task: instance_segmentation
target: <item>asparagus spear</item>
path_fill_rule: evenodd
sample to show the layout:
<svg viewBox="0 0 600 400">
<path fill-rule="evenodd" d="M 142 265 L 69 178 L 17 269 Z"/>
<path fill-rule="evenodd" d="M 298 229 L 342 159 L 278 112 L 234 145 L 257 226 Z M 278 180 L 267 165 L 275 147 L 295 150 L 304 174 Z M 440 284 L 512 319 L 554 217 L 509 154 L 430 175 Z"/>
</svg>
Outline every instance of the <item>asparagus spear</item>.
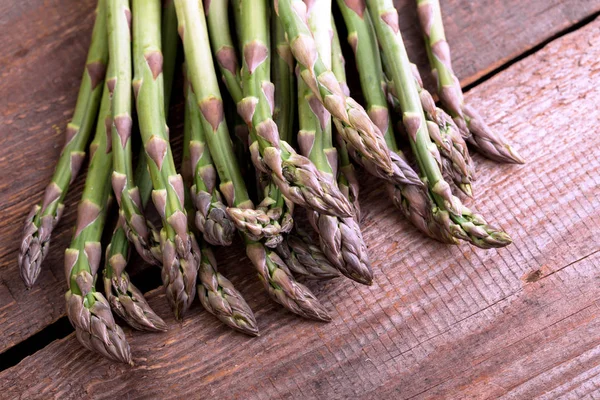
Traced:
<svg viewBox="0 0 600 400">
<path fill-rule="evenodd" d="M 310 222 L 319 235 L 321 248 L 332 264 L 343 274 L 349 278 L 369 286 L 372 282 L 373 273 L 370 266 L 366 249 L 359 226 L 354 218 L 340 218 L 309 211 L 307 215 Z M 300 130 L 298 134 L 298 140 L 300 152 L 308 156 L 322 172 L 331 176 L 335 186 L 335 176 L 337 165 L 337 154 L 332 142 L 332 133 L 331 118 L 329 114 L 305 82 L 300 79 L 298 85 Z M 318 52 L 326 67 L 330 69 L 332 54 L 331 39 L 333 35 L 331 21 L 331 1 L 324 0 L 319 2 L 312 3 L 308 10 L 308 23 L 318 45 Z"/>
<path fill-rule="evenodd" d="M 120 218 L 106 251 L 105 266 L 103 277 L 106 296 L 113 310 L 132 327 L 139 330 L 158 331 L 165 331 L 167 327 L 163 320 L 153 311 L 140 291 L 134 286 L 125 270 L 129 257 L 129 244 L 123 226 L 124 222 Z M 177 21 L 173 2 L 163 2 L 162 31 L 162 45 L 165 50 L 163 68 L 165 97 L 164 108 L 167 115 L 177 52 Z M 142 206 L 144 210 L 152 193 L 152 183 L 147 166 L 143 147 L 140 152 L 133 180 L 138 184 Z M 151 233 L 155 238 L 155 242 L 159 243 L 160 239 L 159 233 L 152 229 Z"/>
<path fill-rule="evenodd" d="M 441 158 L 441 162 L 440 169 L 449 175 L 459 189 L 468 196 L 472 198 L 472 192 L 471 183 L 474 178 L 474 166 L 468 151 L 467 146 L 452 118 L 441 109 L 436 106 L 432 96 L 423 86 L 422 80 L 415 64 L 411 65 L 425 114 L 431 139 L 437 145 Z"/>
<path fill-rule="evenodd" d="M 444 111 L 436 106 L 432 96 L 428 91 L 424 89 L 421 78 L 416 65 L 411 64 L 411 66 L 428 126 L 428 130 L 432 141 L 437 146 L 440 157 L 437 161 L 442 172 L 451 178 L 459 189 L 468 196 L 472 198 L 472 190 L 471 183 L 474 178 L 474 167 L 465 142 L 459 132 L 458 128 L 449 115 Z M 400 109 L 400 104 L 392 84 L 386 82 L 387 93 L 389 101 L 396 109 Z M 390 70 L 387 62 L 385 69 Z"/>
<path fill-rule="evenodd" d="M 392 161 L 382 134 L 377 126 L 371 121 L 363 108 L 349 96 L 344 95 L 339 83 L 331 71 L 323 62 L 316 49 L 316 44 L 305 21 L 306 7 L 302 0 L 284 0 L 277 2 L 275 9 L 285 29 L 293 54 L 301 68 L 301 76 L 324 106 L 332 115 L 339 132 L 348 145 L 348 149 L 357 161 L 363 164 L 372 173 L 384 178 L 386 177 L 394 181 L 420 185 L 420 181 L 415 173 L 409 169 L 399 170 Z"/>
<path fill-rule="evenodd" d="M 288 42 L 285 37 L 285 31 L 279 19 L 273 14 L 270 19 L 271 25 L 271 42 L 275 51 L 272 52 L 271 63 L 272 76 L 274 85 L 274 99 L 273 118 L 278 128 L 280 139 L 288 143 L 292 143 L 294 136 L 294 121 L 296 106 L 295 81 L 294 70 L 295 62 Z"/>
<path fill-rule="evenodd" d="M 281 139 L 289 143 L 293 141 L 296 92 L 294 74 L 294 60 L 285 37 L 285 32 L 278 18 L 273 14 L 271 18 L 271 41 L 275 50 L 272 54 L 271 66 L 273 79 L 275 86 L 273 118 L 278 128 Z M 337 269 L 332 266 L 320 248 L 314 244 L 311 236 L 297 227 L 288 234 L 278 246 L 276 250 L 278 254 L 294 274 L 310 279 L 329 279 L 339 276 Z"/>
<path fill-rule="evenodd" d="M 281 90 L 270 82 L 268 71 L 269 64 L 262 61 L 255 71 L 249 72 L 248 64 L 244 70 L 246 79 L 253 81 L 244 85 L 246 90 L 242 91 L 240 85 L 241 73 L 236 69 L 238 65 L 229 32 L 226 10 L 226 1 L 218 0 L 211 3 L 207 14 L 213 49 L 219 63 L 224 80 L 234 100 L 241 109 L 248 100 L 257 100 L 256 113 L 258 124 L 265 126 L 273 122 L 274 104 L 274 90 Z M 247 231 L 256 239 L 260 239 L 260 232 L 265 237 L 270 238 L 264 243 L 270 247 L 276 247 L 283 239 L 280 233 L 286 233 L 291 230 L 293 223 L 292 217 L 293 203 L 284 198 L 276 183 L 271 179 L 267 170 L 257 170 L 259 184 L 264 198 L 255 210 L 247 209 L 229 209 L 230 214 L 240 229 Z M 257 25 L 260 29 L 251 30 L 245 34 L 241 34 L 242 44 L 248 48 L 251 56 L 255 43 L 268 43 L 268 33 L 265 10 Z M 252 131 L 253 146 L 260 146 L 256 141 L 257 132 L 255 128 L 256 121 L 249 120 L 248 126 Z M 286 104 L 287 110 L 291 110 L 292 104 Z M 268 56 L 268 48 L 264 46 L 266 53 L 265 60 Z M 255 9 L 260 5 L 251 5 L 251 9 Z M 282 81 L 281 83 L 289 86 L 290 82 Z M 284 133 L 289 136 L 291 130 Z M 279 77 L 283 75 L 276 73 Z"/>
<path fill-rule="evenodd" d="M 235 46 L 230 31 L 228 11 L 229 0 L 212 0 L 205 4 L 206 19 L 211 46 L 214 55 L 220 70 L 222 79 L 232 97 L 236 103 L 243 98 L 242 90 L 240 85 L 241 79 L 238 59 Z"/>
<path fill-rule="evenodd" d="M 153 186 L 152 199 L 163 221 L 163 227 L 161 231 L 161 246 L 163 257 L 162 277 L 166 290 L 167 298 L 174 312 L 176 318 L 181 319 L 191 304 L 196 292 L 196 278 L 201 255 L 200 249 L 193 234 L 189 231 L 187 216 L 184 203 L 184 184 L 181 176 L 177 173 L 168 139 L 168 132 L 164 111 L 164 93 L 162 71 L 162 59 L 160 33 L 160 1 L 134 0 L 133 48 L 135 77 L 132 84 L 136 97 L 139 125 Z"/>
<path fill-rule="evenodd" d="M 238 104 L 238 111 L 250 128 L 250 134 L 253 142 L 250 149 L 255 166 L 259 171 L 268 173 L 286 198 L 299 205 L 330 215 L 350 216 L 352 212 L 350 204 L 329 179 L 322 175 L 308 159 L 299 155 L 285 141 L 280 141 L 278 129 L 272 118 L 273 84 L 268 80 L 269 56 L 267 28 L 268 22 L 265 0 L 241 1 L 241 13 L 242 21 L 240 29 L 243 46 L 242 86 L 244 97 Z"/>
<path fill-rule="evenodd" d="M 226 7 L 222 5 L 222 0 L 212 1 L 207 15 L 211 32 L 210 38 L 225 81 L 230 93 L 238 105 L 238 111 L 250 128 L 252 158 L 259 172 L 272 175 L 272 181 L 279 187 L 285 198 L 268 181 L 264 189 L 265 198 L 257 208 L 273 215 L 272 221 L 275 228 L 266 225 L 266 230 L 285 232 L 292 227 L 291 213 L 286 212 L 286 199 L 309 208 L 320 209 L 324 212 L 346 214 L 350 212 L 340 193 L 329 192 L 328 182 L 323 181 L 312 164 L 306 159 L 298 155 L 286 142 L 280 143 L 277 126 L 273 120 L 273 84 L 268 79 L 269 61 L 267 10 L 265 5 L 241 3 L 234 6 L 240 28 L 240 38 L 243 46 L 244 66 L 242 73 L 238 72 L 231 38 L 228 34 Z M 255 223 L 261 221 L 248 210 L 235 210 L 232 218 L 239 221 L 242 228 L 244 222 Z M 241 23 L 241 14 L 254 22 Z M 278 219 L 282 221 L 278 224 L 274 222 Z M 241 86 L 240 79 L 245 83 Z"/>
<path fill-rule="evenodd" d="M 98 111 L 106 69 L 108 54 L 106 35 L 106 6 L 104 0 L 99 0 L 96 11 L 96 19 L 79 92 L 72 120 L 68 123 L 65 135 L 65 143 L 50 183 L 46 188 L 42 202 L 34 206 L 25 221 L 18 261 L 21 276 L 27 288 L 31 288 L 37 279 L 41 270 L 41 264 L 48 253 L 52 231 L 58 222 L 64 209 L 63 203 L 70 185 L 75 179 L 85 156 L 85 151 Z"/>
<path fill-rule="evenodd" d="M 463 136 L 480 152 L 485 156 L 499 162 L 524 164 L 524 160 L 502 135 L 492 130 L 474 108 L 465 103 L 460 83 L 452 68 L 450 50 L 445 36 L 440 5 L 438 0 L 416 0 L 417 10 L 421 26 L 425 37 L 426 47 L 432 71 L 437 80 L 438 92 L 441 102 L 454 119 Z"/>
<path fill-rule="evenodd" d="M 339 277 L 339 272 L 329 261 L 319 246 L 315 245 L 312 239 L 308 233 L 296 227 L 293 231 L 285 237 L 283 241 L 277 248 L 277 253 L 289 268 L 295 275 L 309 279 L 324 280 Z"/>
<path fill-rule="evenodd" d="M 480 215 L 472 213 L 457 197 L 453 196 L 449 185 L 442 176 L 434 155 L 438 151 L 430 139 L 424 114 L 417 88 L 400 32 L 398 22 L 398 16 L 391 0 L 367 0 L 368 9 L 372 15 L 378 41 L 385 56 L 390 62 L 391 69 L 390 76 L 395 90 L 398 96 L 403 113 L 402 120 L 407 131 L 413 152 L 418 162 L 423 178 L 427 183 L 435 203 L 442 212 L 446 211 L 453 227 L 453 236 L 470 242 L 479 247 L 485 248 L 506 246 L 511 243 L 510 237 L 504 232 L 488 224 Z"/>
<path fill-rule="evenodd" d="M 255 208 L 228 208 L 228 214 L 239 229 L 244 231 L 255 240 L 268 239 L 264 242 L 270 247 L 276 247 L 282 240 L 281 234 L 289 231 L 293 225 L 292 212 L 293 204 L 285 199 L 274 183 L 269 179 L 268 174 L 257 172 L 263 196 L 261 203 Z M 241 75 L 238 60 L 230 33 L 229 23 L 226 0 L 213 0 L 206 7 L 206 16 L 212 48 L 221 72 L 222 77 L 231 96 L 237 105 L 244 99 L 241 85 Z M 249 132 L 247 125 L 236 126 L 236 135 L 242 132 L 244 126 L 246 136 Z M 240 137 L 242 141 L 249 143 L 244 138 Z"/>
<path fill-rule="evenodd" d="M 412 185 L 387 183 L 386 186 L 395 206 L 420 230 L 429 236 L 444 243 L 457 243 L 457 239 L 453 237 L 447 223 L 449 219 L 446 214 L 440 213 L 429 193 L 427 187 Z M 370 77 L 369 82 L 382 81 L 383 75 L 381 67 L 379 51 L 377 47 L 369 47 L 373 52 L 372 56 L 367 56 L 365 60 L 376 60 L 372 62 L 363 62 L 356 60 L 360 75 Z M 366 94 L 367 105 L 369 109 L 377 110 L 377 104 L 382 109 L 387 109 L 383 85 L 372 85 L 364 86 L 363 90 Z M 338 80 L 345 83 L 346 77 L 341 50 L 337 33 L 334 28 L 333 65 L 333 70 Z M 387 119 L 387 126 L 385 130 L 385 140 L 390 150 L 390 154 L 394 154 L 394 159 L 399 158 L 405 160 L 404 155 L 398 147 L 391 126 L 391 119 L 388 112 Z M 371 24 L 370 19 L 365 16 L 369 11 L 364 10 L 363 18 Z M 380 117 L 380 124 L 385 124 L 385 119 Z M 373 38 L 374 32 L 370 31 Z M 338 152 L 342 153 L 338 147 Z M 380 113 L 385 115 L 381 110 Z"/>
<path fill-rule="evenodd" d="M 222 109 L 222 101 L 213 65 L 203 11 L 196 0 L 175 0 L 179 23 L 189 72 L 188 77 L 196 94 L 205 132 L 213 132 L 206 135 L 207 143 L 220 178 L 220 188 L 229 206 L 239 208 L 254 208 L 249 197 L 235 157 Z M 271 297 L 289 310 L 305 317 L 327 321 L 331 319 L 324 308 L 307 288 L 295 281 L 286 265 L 273 251 L 257 241 L 253 241 L 244 231 L 240 231 L 244 240 L 247 255 L 257 270 L 260 278 Z"/>
<path fill-rule="evenodd" d="M 253 313 L 240 293 L 235 288 L 228 279 L 218 272 L 216 260 L 210 247 L 204 244 L 202 248 L 202 256 L 200 264 L 198 281 L 198 296 L 204 308 L 228 326 L 243 333 L 253 336 L 259 336 L 259 330 Z"/>
<path fill-rule="evenodd" d="M 105 267 L 103 276 L 105 293 L 108 301 L 113 311 L 133 328 L 138 330 L 147 331 L 167 331 L 167 325 L 152 309 L 145 299 L 143 295 L 139 290 L 131 281 L 125 269 L 127 264 L 129 247 L 125 232 L 122 219 L 118 223 L 113 235 L 111 241 L 106 250 L 106 256 Z"/>
<path fill-rule="evenodd" d="M 200 111 L 197 106 L 196 96 L 187 81 L 185 89 L 185 119 L 184 128 L 185 132 L 184 143 L 188 147 L 190 159 L 189 166 L 193 183 L 190 190 L 191 197 L 196 210 L 195 217 L 195 225 L 202 233 L 205 240 L 209 243 L 215 245 L 227 246 L 231 244 L 236 227 L 228 217 L 225 206 L 222 202 L 221 196 L 216 187 L 217 183 L 217 174 L 209 151 L 206 146 L 206 140 L 201 123 Z"/>
<path fill-rule="evenodd" d="M 385 98 L 383 75 L 379 51 L 369 13 L 365 8 L 365 3 L 361 2 L 354 5 L 359 14 L 349 7 L 341 5 L 345 19 L 351 18 L 354 25 L 349 24 L 348 30 L 359 34 L 349 36 L 357 55 L 362 55 L 356 58 L 362 87 L 370 114 L 375 121 L 380 125 L 393 160 L 403 160 L 406 165 L 405 156 L 398 147 L 392 128 L 392 124 Z M 457 239 L 452 236 L 447 223 L 450 218 L 443 218 L 425 186 L 410 185 L 387 182 L 386 186 L 395 206 L 420 230 L 429 236 L 444 243 L 457 243 Z M 333 70 L 339 82 L 346 82 L 346 77 L 344 67 L 335 61 L 343 58 L 340 46 L 333 46 Z M 354 29 L 350 27 L 355 25 L 360 29 Z M 359 20 L 351 14 L 359 15 Z M 334 35 L 334 45 L 338 36 Z"/>
<path fill-rule="evenodd" d="M 355 219 L 360 223 L 361 217 L 359 199 L 359 185 L 355 168 L 351 161 L 346 144 L 339 134 L 336 134 L 336 145 L 339 161 L 338 185 L 340 189 L 351 202 L 353 205 L 355 213 Z M 343 56 L 338 33 L 334 22 L 332 21 L 333 34 L 332 45 L 332 71 L 338 80 L 344 94 L 349 97 L 350 92 L 346 82 L 345 65 L 345 60 Z"/>
<path fill-rule="evenodd" d="M 122 330 L 114 321 L 109 304 L 105 297 L 95 290 L 95 280 L 101 257 L 101 238 L 109 201 L 110 189 L 110 177 L 112 158 L 109 130 L 111 119 L 110 103 L 108 89 L 104 89 L 95 137 L 90 147 L 91 158 L 82 197 L 78 207 L 78 213 L 75 231 L 71 244 L 65 251 L 65 274 L 69 288 L 65 295 L 67 314 L 76 331 L 76 336 L 83 346 L 110 359 L 132 364 L 130 349 Z"/>
<path fill-rule="evenodd" d="M 156 242 L 153 233 L 154 227 L 143 217 L 140 192 L 134 181 L 132 164 L 131 141 L 132 118 L 131 113 L 131 52 L 130 25 L 131 13 L 128 0 L 108 0 L 108 23 L 109 55 L 114 67 L 112 73 L 108 73 L 107 84 L 111 93 L 113 122 L 112 127 L 112 141 L 114 146 L 112 184 L 119 207 L 119 212 L 126 223 L 123 226 L 128 237 L 144 260 L 154 265 L 158 265 L 161 258 L 160 244 Z"/>
<path fill-rule="evenodd" d="M 199 298 L 205 309 L 227 325 L 238 331 L 254 336 L 258 336 L 258 328 L 253 313 L 241 295 L 234 287 L 229 280 L 218 272 L 216 260 L 208 243 L 202 240 L 201 245 L 202 254 L 199 265 L 197 290 Z M 210 153 L 204 143 L 204 135 L 199 124 L 200 115 L 198 115 L 195 94 L 191 102 L 188 97 L 194 93 L 189 86 L 189 81 L 186 80 L 184 89 L 187 93 L 184 127 L 184 137 L 182 171 L 195 171 L 183 175 L 186 188 L 191 188 L 185 192 L 185 201 L 190 226 L 194 225 L 192 197 L 195 192 L 191 185 L 196 179 L 194 175 L 198 175 L 201 169 L 192 167 L 191 148 L 201 143 L 203 155 Z M 211 159 L 206 157 L 200 157 L 209 163 L 204 166 L 204 172 L 210 165 L 216 179 L 216 173 Z M 200 140 L 192 140 L 192 129 L 200 130 Z M 197 118 L 197 123 L 190 119 Z M 231 228 L 235 231 L 235 227 L 231 224 Z M 194 155 L 194 160 L 198 159 Z"/>
</svg>

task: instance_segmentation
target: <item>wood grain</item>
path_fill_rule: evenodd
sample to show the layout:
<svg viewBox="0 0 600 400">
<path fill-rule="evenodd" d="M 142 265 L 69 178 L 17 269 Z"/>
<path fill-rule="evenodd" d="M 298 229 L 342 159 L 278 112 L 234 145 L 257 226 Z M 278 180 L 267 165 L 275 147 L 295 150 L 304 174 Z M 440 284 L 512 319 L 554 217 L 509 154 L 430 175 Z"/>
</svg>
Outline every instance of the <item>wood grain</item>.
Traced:
<svg viewBox="0 0 600 400">
<path fill-rule="evenodd" d="M 0 137 L 0 165 L 4 173 L 0 188 L 2 219 L 0 223 L 0 353 L 30 336 L 64 315 L 63 249 L 68 245 L 75 216 L 75 204 L 80 195 L 83 182 L 81 177 L 67 195 L 67 210 L 53 236 L 52 248 L 36 286 L 29 292 L 25 291 L 18 274 L 16 260 L 23 220 L 34 203 L 39 200 L 51 175 L 62 145 L 65 126 L 72 113 L 92 25 L 93 0 L 78 1 L 70 0 L 57 1 L 25 0 L 18 2 L 1 2 L 0 7 L 0 42 L 4 48 L 0 55 L 0 96 L 3 100 L 0 117 L 3 133 Z M 600 3 L 583 0 L 551 0 L 535 2 L 484 0 L 476 2 L 445 0 L 442 5 L 447 18 L 447 35 L 452 46 L 456 70 L 464 83 L 471 82 L 487 72 L 576 22 L 600 10 Z M 401 14 L 401 23 L 411 54 L 424 65 L 424 55 L 413 0 L 395 0 Z M 173 132 L 177 132 L 177 126 L 171 126 Z M 180 113 L 174 116 L 181 121 Z"/>
<path fill-rule="evenodd" d="M 496 128 L 508 133 L 529 163 L 524 166 L 500 166 L 477 158 L 480 174 L 476 187 L 478 210 L 511 232 L 515 244 L 497 251 L 481 251 L 468 246 L 455 247 L 441 246 L 417 234 L 390 205 L 379 186 L 371 182 L 363 192 L 364 231 L 375 272 L 374 286 L 366 287 L 341 280 L 312 286 L 334 316 L 330 324 L 318 324 L 290 316 L 265 298 L 240 252 L 221 251 L 219 257 L 226 271 L 254 308 L 263 336 L 254 339 L 229 331 L 197 306 L 181 325 L 173 322 L 162 295 L 154 295 L 149 302 L 169 322 L 170 330 L 164 334 L 127 333 L 134 353 L 135 367 L 115 365 L 82 349 L 73 336 L 55 342 L 0 375 L 0 393 L 8 398 L 160 398 L 211 397 L 248 399 L 285 398 L 380 398 L 384 399 L 495 398 L 582 398 L 600 394 L 600 152 L 600 137 L 595 129 L 600 118 L 600 91 L 595 83 L 600 79 L 600 19 L 575 32 L 561 38 L 469 92 L 467 97 Z"/>
</svg>

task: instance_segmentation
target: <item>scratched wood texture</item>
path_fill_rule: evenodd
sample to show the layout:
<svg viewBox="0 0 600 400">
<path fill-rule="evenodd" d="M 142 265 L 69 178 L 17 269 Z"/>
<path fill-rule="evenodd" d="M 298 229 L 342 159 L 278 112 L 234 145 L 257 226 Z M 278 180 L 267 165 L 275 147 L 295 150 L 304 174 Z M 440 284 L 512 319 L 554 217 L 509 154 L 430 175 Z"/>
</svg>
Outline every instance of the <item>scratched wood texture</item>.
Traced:
<svg viewBox="0 0 600 400">
<path fill-rule="evenodd" d="M 23 220 L 34 203 L 39 200 L 51 175 L 62 144 L 65 126 L 72 113 L 93 19 L 94 1 L 54 0 L 26 0 L 0 3 L 0 40 L 3 50 L 0 54 L 0 127 L 0 163 L 4 178 L 0 181 L 1 211 L 0 228 L 0 353 L 37 332 L 64 315 L 63 293 L 66 289 L 63 270 L 63 249 L 68 245 L 75 216 L 75 204 L 81 193 L 83 179 L 78 179 L 68 195 L 66 212 L 53 235 L 52 248 L 36 286 L 29 292 L 25 291 L 18 274 L 16 260 Z M 478 1 L 442 0 L 442 6 L 446 14 L 447 35 L 452 46 L 456 69 L 463 83 L 469 83 L 508 60 L 586 17 L 600 11 L 600 2 L 581 0 L 551 0 L 530 2 L 486 0 Z M 413 1 L 396 0 L 407 44 L 415 60 L 425 64 Z M 171 128 L 176 132 L 181 121 L 181 112 L 172 112 L 175 122 Z"/>
<path fill-rule="evenodd" d="M 171 326 L 166 334 L 149 334 L 127 331 L 136 367 L 116 365 L 84 350 L 72 335 L 57 341 L 0 374 L 0 396 L 7 398 L 160 398 L 211 397 L 245 399 L 254 398 L 305 398 L 462 399 L 597 398 L 600 394 L 600 180 L 600 137 L 596 129 L 600 118 L 600 19 L 560 38 L 473 89 L 466 96 L 495 128 L 506 133 L 529 162 L 524 166 L 500 166 L 476 157 L 480 178 L 477 183 L 477 210 L 509 231 L 515 243 L 502 250 L 482 251 L 465 245 L 458 247 L 441 246 L 421 236 L 391 207 L 379 185 L 371 181 L 363 191 L 364 232 L 375 271 L 374 286 L 366 287 L 344 280 L 310 285 L 332 314 L 333 322 L 324 325 L 293 317 L 266 299 L 240 251 L 220 252 L 223 267 L 255 311 L 263 336 L 251 339 L 222 327 L 214 318 L 196 306 L 181 325 L 172 320 L 163 295 L 154 292 L 149 302 Z"/>
</svg>

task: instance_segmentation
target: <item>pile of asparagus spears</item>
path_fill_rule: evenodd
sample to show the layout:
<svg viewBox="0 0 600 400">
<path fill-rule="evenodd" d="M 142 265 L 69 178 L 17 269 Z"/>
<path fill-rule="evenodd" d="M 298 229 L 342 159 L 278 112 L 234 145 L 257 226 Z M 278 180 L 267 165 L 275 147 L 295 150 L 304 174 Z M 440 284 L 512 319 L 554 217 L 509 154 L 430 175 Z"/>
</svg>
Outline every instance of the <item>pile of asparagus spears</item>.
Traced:
<svg viewBox="0 0 600 400">
<path fill-rule="evenodd" d="M 520 163 L 524 161 L 500 134 L 493 132 L 473 108 L 464 101 L 459 81 L 452 69 L 438 0 L 415 0 L 441 108 L 437 106 L 408 57 L 392 0 L 336 0 L 341 18 L 333 19 L 331 0 L 204 0 L 98 0 L 95 23 L 73 119 L 67 126 L 65 143 L 52 180 L 27 218 L 18 262 L 25 285 L 30 288 L 38 277 L 44 257 L 48 254 L 51 234 L 64 209 L 64 197 L 88 154 L 89 165 L 71 245 L 65 250 L 66 309 L 79 341 L 87 348 L 119 362 L 132 363 L 130 347 L 112 312 L 136 330 L 163 331 L 168 328 L 132 283 L 126 271 L 131 246 L 148 263 L 161 267 L 166 297 L 176 318 L 181 320 L 197 295 L 205 309 L 230 327 L 250 335 L 260 334 L 252 311 L 230 281 L 219 272 L 212 247 L 230 245 L 236 233 L 240 235 L 248 257 L 271 298 L 300 317 L 329 322 L 329 312 L 299 279 L 330 279 L 342 275 L 369 286 L 374 276 L 360 229 L 359 187 L 355 164 L 386 184 L 391 201 L 421 232 L 443 243 L 457 244 L 462 240 L 481 248 L 504 247 L 512 241 L 509 236 L 463 205 L 455 191 L 471 196 L 475 172 L 468 146 L 497 162 Z M 183 152 L 178 170 L 166 118 L 177 65 L 177 49 L 182 47 L 185 107 Z M 354 56 L 364 102 L 354 101 L 346 83 L 345 63 L 336 25 L 345 31 Z M 104 254 L 103 295 L 95 286 L 103 254 L 101 240 L 108 214 L 118 209 L 118 220 Z M 305 208 L 313 234 L 294 224 L 294 207 Z M 161 218 L 162 226 L 153 226 L 144 213 L 150 199 Z M 142 143 L 139 159 L 134 169 L 132 141 L 139 134 Z M 398 139 L 405 141 L 411 154 L 401 152 Z M 95 123 L 95 134 L 88 144 Z"/>
</svg>

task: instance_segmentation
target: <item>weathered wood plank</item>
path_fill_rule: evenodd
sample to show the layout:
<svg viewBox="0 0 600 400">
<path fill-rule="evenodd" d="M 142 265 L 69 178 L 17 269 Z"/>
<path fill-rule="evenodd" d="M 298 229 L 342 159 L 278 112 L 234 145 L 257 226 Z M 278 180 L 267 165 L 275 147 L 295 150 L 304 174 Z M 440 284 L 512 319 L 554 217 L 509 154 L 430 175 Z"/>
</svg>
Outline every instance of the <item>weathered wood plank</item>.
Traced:
<svg viewBox="0 0 600 400">
<path fill-rule="evenodd" d="M 243 270 L 245 261 L 240 253 L 221 252 L 220 257 L 229 274 L 255 310 L 263 336 L 252 340 L 221 327 L 214 318 L 196 307 L 181 325 L 174 324 L 162 295 L 152 297 L 151 304 L 170 323 L 171 330 L 164 334 L 128 333 L 137 367 L 115 365 L 82 349 L 73 336 L 57 341 L 0 375 L 0 393 L 8 397 L 39 398 L 179 398 L 201 394 L 230 398 L 464 398 L 498 397 L 519 398 L 571 396 L 577 398 L 598 390 L 600 353 L 600 189 L 600 158 L 597 151 L 600 141 L 595 128 L 600 115 L 600 91 L 596 85 L 600 72 L 600 19 L 560 39 L 469 92 L 467 96 L 496 127 L 509 133 L 529 162 L 524 167 L 500 166 L 479 159 L 481 177 L 477 184 L 478 210 L 511 232 L 515 244 L 499 251 L 480 251 L 467 246 L 444 247 L 418 235 L 390 206 L 380 188 L 371 183 L 364 192 L 365 216 L 364 231 L 376 273 L 373 287 L 364 287 L 342 280 L 314 286 L 315 292 L 330 309 L 334 320 L 329 324 L 312 323 L 292 317 L 266 299 L 255 279 Z"/>
<path fill-rule="evenodd" d="M 562 31 L 584 18 L 600 11 L 600 3 L 586 0 L 569 1 L 559 0 L 551 0 L 524 2 L 491 0 L 464 1 L 440 0 L 448 42 L 451 48 L 454 68 L 463 85 L 471 83 L 510 60 L 515 58 L 547 39 Z M 400 24 L 403 34 L 409 38 L 407 47 L 412 59 L 420 66 L 427 66 L 427 57 L 421 41 L 416 40 L 420 34 L 419 26 L 414 1 L 393 0 L 400 14 Z M 427 74 L 427 82 L 433 82 Z"/>
<path fill-rule="evenodd" d="M 0 123 L 6 133 L 0 136 L 0 166 L 4 172 L 0 187 L 2 219 L 0 225 L 0 352 L 35 333 L 64 314 L 63 249 L 68 245 L 76 209 L 69 206 L 53 236 L 52 249 L 36 287 L 30 293 L 24 290 L 17 271 L 16 260 L 22 221 L 32 205 L 42 194 L 43 188 L 50 178 L 61 147 L 65 125 L 72 113 L 91 28 L 94 1 L 51 1 L 28 0 L 17 2 L 3 2 L 0 6 L 0 42 L 4 46 L 0 58 L 0 96 L 3 100 Z M 448 37 L 452 45 L 456 69 L 463 82 L 467 83 L 583 18 L 600 10 L 600 3 L 581 0 L 553 0 L 535 2 L 484 0 L 476 2 L 445 0 L 442 5 L 446 14 Z M 416 60 L 425 60 L 413 2 L 409 0 L 397 0 L 407 44 Z M 67 197 L 67 204 L 74 205 L 81 192 L 82 182 L 80 178 Z"/>
</svg>

